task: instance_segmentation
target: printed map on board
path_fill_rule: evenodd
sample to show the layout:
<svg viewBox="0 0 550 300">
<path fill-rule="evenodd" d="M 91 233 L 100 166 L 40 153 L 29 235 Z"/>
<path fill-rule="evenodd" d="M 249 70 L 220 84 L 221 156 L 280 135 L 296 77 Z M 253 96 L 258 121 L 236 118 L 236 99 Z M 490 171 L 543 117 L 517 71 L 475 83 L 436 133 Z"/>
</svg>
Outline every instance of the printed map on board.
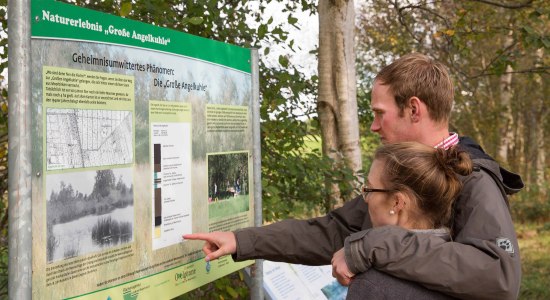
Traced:
<svg viewBox="0 0 550 300">
<path fill-rule="evenodd" d="M 46 126 L 47 170 L 94 167 L 98 166 L 128 164 L 133 162 L 133 124 L 131 111 L 93 110 L 47 108 L 46 113 L 47 122 Z"/>
</svg>

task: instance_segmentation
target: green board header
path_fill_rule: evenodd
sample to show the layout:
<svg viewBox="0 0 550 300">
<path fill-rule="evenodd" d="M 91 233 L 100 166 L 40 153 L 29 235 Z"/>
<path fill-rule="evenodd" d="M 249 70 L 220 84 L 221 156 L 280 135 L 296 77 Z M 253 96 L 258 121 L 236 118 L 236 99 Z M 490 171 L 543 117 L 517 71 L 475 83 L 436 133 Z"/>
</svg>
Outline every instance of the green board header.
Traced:
<svg viewBox="0 0 550 300">
<path fill-rule="evenodd" d="M 248 49 L 192 35 L 136 21 L 79 7 L 74 5 L 51 1 L 31 1 L 32 38 L 54 38 L 118 44 L 161 51 L 198 59 L 225 66 L 248 73 L 251 73 L 250 50 Z"/>
</svg>

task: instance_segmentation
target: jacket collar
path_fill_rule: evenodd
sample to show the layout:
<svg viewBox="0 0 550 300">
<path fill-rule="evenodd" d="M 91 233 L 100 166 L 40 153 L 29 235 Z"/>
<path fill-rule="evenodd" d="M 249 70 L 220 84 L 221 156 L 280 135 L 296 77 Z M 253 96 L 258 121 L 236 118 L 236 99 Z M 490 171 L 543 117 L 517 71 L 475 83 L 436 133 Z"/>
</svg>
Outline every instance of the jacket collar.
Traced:
<svg viewBox="0 0 550 300">
<path fill-rule="evenodd" d="M 482 149 L 482 147 L 469 137 L 460 137 L 459 142 L 459 146 L 464 150 L 468 152 L 474 163 L 486 171 L 491 172 L 493 176 L 499 179 L 505 190 L 506 194 L 510 195 L 518 192 L 525 186 L 520 176 L 503 168 L 490 156 Z"/>
</svg>

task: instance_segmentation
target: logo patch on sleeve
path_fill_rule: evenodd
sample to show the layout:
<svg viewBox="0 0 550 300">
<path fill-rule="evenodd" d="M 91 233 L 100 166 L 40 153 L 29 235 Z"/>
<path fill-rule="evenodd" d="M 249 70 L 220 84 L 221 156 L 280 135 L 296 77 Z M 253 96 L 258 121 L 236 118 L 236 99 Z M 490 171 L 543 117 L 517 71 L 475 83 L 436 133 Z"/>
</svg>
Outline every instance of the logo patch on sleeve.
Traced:
<svg viewBox="0 0 550 300">
<path fill-rule="evenodd" d="M 496 241 L 497 246 L 501 248 L 510 254 L 514 254 L 514 249 L 513 245 L 509 239 L 501 237 L 502 238 L 497 238 Z"/>
</svg>

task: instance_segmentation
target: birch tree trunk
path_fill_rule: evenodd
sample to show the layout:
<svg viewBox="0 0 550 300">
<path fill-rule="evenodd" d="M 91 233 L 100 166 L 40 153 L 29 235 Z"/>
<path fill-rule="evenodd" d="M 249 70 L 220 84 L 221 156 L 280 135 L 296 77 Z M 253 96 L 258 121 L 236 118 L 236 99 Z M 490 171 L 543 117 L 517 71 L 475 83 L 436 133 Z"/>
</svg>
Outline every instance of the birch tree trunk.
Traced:
<svg viewBox="0 0 550 300">
<path fill-rule="evenodd" d="M 546 199 L 547 191 L 546 184 L 545 171 L 547 166 L 546 162 L 545 147 L 545 140 L 546 142 L 544 121 L 548 116 L 548 110 L 545 105 L 543 83 L 540 73 L 535 76 L 535 81 L 541 92 L 537 105 L 538 109 L 538 120 L 536 130 L 537 134 L 536 135 L 536 161 L 535 168 L 536 184 L 540 189 L 540 200 L 543 201 Z M 544 48 L 539 48 L 536 53 L 537 61 L 536 66 L 540 67 L 544 58 Z"/>
<path fill-rule="evenodd" d="M 512 92 L 512 75 L 513 69 L 509 64 L 506 67 L 505 73 L 500 76 L 500 83 L 499 87 L 500 91 L 500 129 L 499 158 L 504 162 L 508 162 L 508 155 L 511 150 L 514 139 L 512 130 L 514 122 L 512 113 L 511 100 L 513 95 Z M 513 43 L 512 32 L 510 32 L 505 38 L 504 47 L 507 48 Z"/>
<path fill-rule="evenodd" d="M 349 167 L 356 176 L 362 167 L 359 137 L 359 128 L 356 93 L 354 37 L 355 28 L 354 23 L 355 16 L 353 0 L 319 0 L 319 63 L 318 67 L 319 79 L 319 92 L 317 106 L 321 129 L 323 153 L 335 161 L 335 167 L 342 163 Z M 350 195 L 341 195 L 338 185 L 327 178 L 328 199 L 326 199 L 326 208 L 330 209 L 343 203 Z"/>
</svg>

